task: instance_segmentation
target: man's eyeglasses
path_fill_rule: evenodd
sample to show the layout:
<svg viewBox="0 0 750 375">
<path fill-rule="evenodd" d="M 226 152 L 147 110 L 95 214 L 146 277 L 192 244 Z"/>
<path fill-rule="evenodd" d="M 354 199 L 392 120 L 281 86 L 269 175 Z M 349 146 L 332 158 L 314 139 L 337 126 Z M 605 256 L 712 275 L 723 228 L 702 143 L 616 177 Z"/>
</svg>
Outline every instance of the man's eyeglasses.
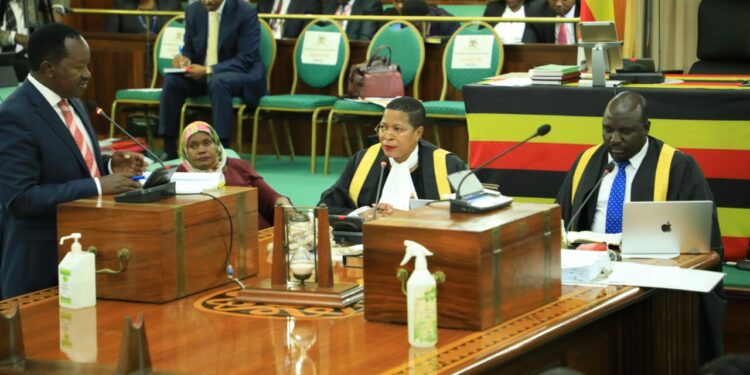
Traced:
<svg viewBox="0 0 750 375">
<path fill-rule="evenodd" d="M 399 126 L 390 127 L 383 125 L 379 125 L 375 126 L 374 131 L 379 135 L 384 135 L 389 132 L 397 136 L 403 135 L 405 133 L 410 130 L 410 128 Z"/>
</svg>

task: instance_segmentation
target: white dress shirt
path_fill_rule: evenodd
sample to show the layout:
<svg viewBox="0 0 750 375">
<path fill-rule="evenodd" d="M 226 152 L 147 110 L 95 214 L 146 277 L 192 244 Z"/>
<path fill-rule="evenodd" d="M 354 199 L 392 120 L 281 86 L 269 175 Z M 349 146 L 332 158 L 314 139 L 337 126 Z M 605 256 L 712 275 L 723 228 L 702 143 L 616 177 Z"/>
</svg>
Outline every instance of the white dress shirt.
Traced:
<svg viewBox="0 0 750 375">
<path fill-rule="evenodd" d="M 609 197 L 613 183 L 619 167 L 615 163 L 615 167 L 602 181 L 599 191 L 596 204 L 596 210 L 591 229 L 592 231 L 604 233 L 606 226 L 606 213 Z M 624 202 L 630 202 L 631 186 L 635 175 L 647 152 L 649 143 L 648 138 L 639 152 L 629 159 L 630 164 L 625 168 L 626 178 L 626 186 Z M 614 159 L 608 154 L 608 163 Z"/>
<path fill-rule="evenodd" d="M 281 6 L 279 14 L 287 14 L 288 8 L 292 0 L 275 0 L 273 6 L 271 10 L 272 14 L 276 10 L 279 5 L 279 2 L 281 2 Z M 284 19 L 278 19 L 273 29 L 274 39 L 281 39 L 283 33 Z"/>
<path fill-rule="evenodd" d="M 526 24 L 522 22 L 498 22 L 495 26 L 496 31 L 502 40 L 504 44 L 516 44 L 521 43 Z M 505 10 L 501 17 L 508 18 L 525 18 L 525 7 L 521 6 L 515 13 L 509 6 L 506 6 Z"/>
</svg>

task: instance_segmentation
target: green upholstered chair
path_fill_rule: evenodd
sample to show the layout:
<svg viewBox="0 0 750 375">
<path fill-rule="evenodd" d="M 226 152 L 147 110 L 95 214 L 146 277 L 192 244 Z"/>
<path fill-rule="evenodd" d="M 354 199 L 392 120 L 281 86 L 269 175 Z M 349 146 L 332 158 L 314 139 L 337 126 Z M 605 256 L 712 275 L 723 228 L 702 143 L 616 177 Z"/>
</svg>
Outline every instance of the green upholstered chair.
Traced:
<svg viewBox="0 0 750 375">
<path fill-rule="evenodd" d="M 160 102 L 161 92 L 161 88 L 157 88 L 156 84 L 159 76 L 164 74 L 164 69 L 172 66 L 172 57 L 161 57 L 160 55 L 165 34 L 169 32 L 169 36 L 177 29 L 184 29 L 184 15 L 178 15 L 169 20 L 160 31 L 155 41 L 152 55 L 154 71 L 152 77 L 150 88 L 128 89 L 116 90 L 115 99 L 112 104 L 111 115 L 113 119 L 117 119 L 117 110 L 124 106 L 140 108 L 146 108 L 154 106 L 158 107 Z M 151 143 L 151 133 L 148 127 L 148 116 L 146 122 L 149 143 Z M 111 124 L 109 135 L 111 139 L 114 136 L 115 128 Z"/>
<path fill-rule="evenodd" d="M 442 67 L 443 71 L 443 80 L 440 100 L 423 102 L 427 118 L 439 119 L 432 125 L 436 144 L 440 148 L 438 125 L 442 123 L 440 119 L 457 120 L 465 121 L 466 113 L 464 101 L 453 101 L 445 100 L 449 85 L 459 92 L 464 85 L 480 81 L 487 77 L 495 76 L 501 71 L 503 63 L 503 53 L 502 42 L 493 27 L 485 22 L 475 21 L 465 23 L 453 34 L 448 42 L 444 51 Z M 454 68 L 454 49 L 457 38 L 468 38 L 470 44 L 473 36 L 493 39 L 490 66 L 473 68 Z"/>
<path fill-rule="evenodd" d="M 253 128 L 252 152 L 251 163 L 255 163 L 259 122 L 261 112 L 283 112 L 308 113 L 312 114 L 311 123 L 311 173 L 315 174 L 316 140 L 316 128 L 319 114 L 332 108 L 338 97 L 343 95 L 345 69 L 349 60 L 349 42 L 345 32 L 338 23 L 325 18 L 319 18 L 308 24 L 301 32 L 295 44 L 293 56 L 293 69 L 294 75 L 291 92 L 283 95 L 267 95 L 262 97 L 255 113 Z M 310 48 L 324 35 L 318 33 L 339 34 L 337 56 L 334 64 L 327 63 L 323 64 L 316 60 L 314 55 L 308 55 L 310 49 L 305 54 L 305 48 Z M 297 88 L 300 80 L 310 87 L 317 88 L 326 88 L 337 83 L 337 90 L 338 96 L 311 94 L 297 94 Z M 287 131 L 288 140 L 291 146 L 291 138 Z M 306 47 L 305 40 L 309 42 Z"/>
<path fill-rule="evenodd" d="M 368 60 L 378 47 L 385 45 L 391 47 L 391 61 L 400 67 L 404 88 L 413 83 L 411 97 L 419 98 L 419 78 L 424 64 L 425 50 L 423 39 L 417 28 L 407 21 L 390 21 L 381 27 L 370 42 L 366 56 Z M 326 132 L 326 140 L 324 166 L 324 174 L 328 174 L 331 134 L 331 130 L 335 115 L 354 116 L 370 116 L 381 117 L 384 111 L 383 107 L 371 103 L 340 99 L 336 101 L 329 114 Z M 359 138 L 359 147 L 363 149 L 363 145 L 360 127 L 355 127 Z M 344 125 L 344 138 L 348 145 L 347 128 Z"/>
<path fill-rule="evenodd" d="M 267 90 L 270 90 L 270 79 L 276 56 L 276 43 L 271 27 L 263 20 L 259 18 L 260 30 L 260 42 L 259 49 L 260 55 L 266 74 L 266 78 Z M 236 124 L 237 138 L 237 149 L 240 154 L 242 152 L 243 122 L 245 111 L 247 107 L 242 97 L 233 97 L 233 107 L 237 112 Z M 187 98 L 181 110 L 180 123 L 180 135 L 185 125 L 186 112 L 190 107 L 211 108 L 211 103 L 208 95 L 201 95 Z M 272 127 L 271 131 L 272 141 L 277 158 L 280 158 L 279 148 L 276 139 L 275 133 Z"/>
</svg>

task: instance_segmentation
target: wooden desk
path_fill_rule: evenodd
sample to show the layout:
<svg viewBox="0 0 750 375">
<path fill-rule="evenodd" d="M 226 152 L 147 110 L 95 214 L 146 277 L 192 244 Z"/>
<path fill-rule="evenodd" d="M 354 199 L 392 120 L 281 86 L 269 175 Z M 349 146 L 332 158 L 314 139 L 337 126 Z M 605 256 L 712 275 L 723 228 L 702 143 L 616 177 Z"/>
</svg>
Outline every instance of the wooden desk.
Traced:
<svg viewBox="0 0 750 375">
<path fill-rule="evenodd" d="M 476 332 L 440 329 L 437 349 L 426 353 L 424 359 L 412 361 L 411 365 L 441 373 L 474 372 L 491 369 L 505 373 L 533 373 L 552 366 L 563 365 L 591 374 L 691 373 L 697 368 L 698 344 L 698 295 L 693 293 L 611 286 L 603 288 L 564 286 L 562 297 L 556 301 L 486 331 Z M 410 356 L 417 353 L 408 346 L 406 326 L 367 322 L 361 312 L 346 318 L 319 319 L 254 317 L 221 314 L 196 310 L 195 301 L 208 294 L 215 294 L 220 288 L 164 304 L 152 304 L 99 300 L 96 309 L 96 362 L 111 369 L 116 366 L 124 317 L 144 313 L 154 370 L 215 374 L 257 374 L 293 372 L 298 364 L 307 373 L 329 374 L 354 373 L 409 373 Z M 24 304 L 21 309 L 27 359 L 70 361 L 60 347 L 60 311 L 57 305 L 56 290 L 52 289 L 14 299 Z M 718 262 L 718 255 L 684 255 L 675 260 L 652 262 L 708 269 Z M 337 268 L 336 278 L 357 279 L 361 274 L 358 270 Z M 261 255 L 261 278 L 267 277 L 269 269 L 264 249 Z M 301 355 L 295 339 L 311 347 L 305 356 Z M 268 230 L 260 234 L 262 250 L 271 237 Z M 0 302 L 0 308 L 6 310 L 12 300 Z M 244 281 L 249 285 L 259 279 L 251 278 Z"/>
<path fill-rule="evenodd" d="M 750 327 L 748 327 L 748 316 L 750 316 L 750 272 L 738 269 L 732 266 L 723 266 L 723 272 L 727 274 L 724 280 L 727 300 L 727 310 L 724 331 L 725 352 L 730 353 L 750 353 Z"/>
</svg>

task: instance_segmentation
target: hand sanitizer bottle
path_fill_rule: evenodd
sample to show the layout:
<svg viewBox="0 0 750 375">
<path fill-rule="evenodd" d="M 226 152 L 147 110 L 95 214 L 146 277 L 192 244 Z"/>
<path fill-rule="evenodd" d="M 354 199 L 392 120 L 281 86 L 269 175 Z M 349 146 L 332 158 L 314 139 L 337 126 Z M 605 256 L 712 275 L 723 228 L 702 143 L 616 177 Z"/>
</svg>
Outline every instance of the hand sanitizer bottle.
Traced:
<svg viewBox="0 0 750 375">
<path fill-rule="evenodd" d="M 59 296 L 59 306 L 67 308 L 76 309 L 94 306 L 96 302 L 95 254 L 88 252 L 83 252 L 82 247 L 78 241 L 81 237 L 81 233 L 73 233 L 60 239 L 60 246 L 68 239 L 73 239 L 74 243 L 71 246 L 71 250 L 63 259 L 58 268 Z"/>
<path fill-rule="evenodd" d="M 435 346 L 437 339 L 437 292 L 436 281 L 428 269 L 425 257 L 434 255 L 420 244 L 407 240 L 403 242 L 406 247 L 406 253 L 400 265 L 405 265 L 411 258 L 415 257 L 415 268 L 407 282 L 407 295 L 408 339 L 410 344 L 414 347 L 426 348 Z"/>
</svg>

